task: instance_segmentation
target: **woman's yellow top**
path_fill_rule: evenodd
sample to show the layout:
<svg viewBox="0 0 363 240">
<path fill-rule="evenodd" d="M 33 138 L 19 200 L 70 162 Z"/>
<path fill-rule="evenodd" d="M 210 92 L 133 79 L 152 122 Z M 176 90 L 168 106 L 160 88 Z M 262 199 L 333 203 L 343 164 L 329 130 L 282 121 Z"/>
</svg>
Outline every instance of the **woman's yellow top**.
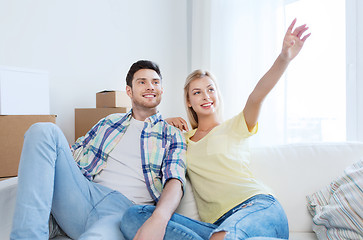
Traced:
<svg viewBox="0 0 363 240">
<path fill-rule="evenodd" d="M 198 209 L 199 214 L 202 220 L 206 222 L 213 223 L 217 220 L 232 208 L 253 196 L 259 194 L 271 194 L 271 190 L 265 186 L 254 177 L 249 168 L 250 156 L 247 138 L 257 132 L 258 127 L 257 124 L 251 132 L 248 129 L 244 118 L 243 111 L 236 116 L 215 127 L 203 138 L 196 143 L 189 139 L 195 134 L 196 129 L 186 133 L 186 138 L 188 146 L 187 153 L 187 171 L 190 178 Z"/>
</svg>

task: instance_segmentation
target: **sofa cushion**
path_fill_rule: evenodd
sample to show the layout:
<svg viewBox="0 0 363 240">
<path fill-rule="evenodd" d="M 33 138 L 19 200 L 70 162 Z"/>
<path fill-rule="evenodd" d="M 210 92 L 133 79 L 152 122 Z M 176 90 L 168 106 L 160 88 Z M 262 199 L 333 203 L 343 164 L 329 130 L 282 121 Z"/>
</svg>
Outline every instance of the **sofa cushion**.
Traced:
<svg viewBox="0 0 363 240">
<path fill-rule="evenodd" d="M 15 202 L 17 186 L 17 177 L 16 177 L 1 181 L 0 182 L 0 239 L 9 239 L 12 223 L 12 219 L 15 207 Z"/>
<path fill-rule="evenodd" d="M 316 234 L 314 233 L 297 232 L 290 232 L 289 236 L 289 240 L 317 240 Z"/>
<path fill-rule="evenodd" d="M 319 239 L 363 239 L 363 166 L 363 160 L 360 160 L 347 168 L 344 172 L 344 174 L 333 181 L 326 187 L 319 191 L 311 195 L 307 196 L 308 204 L 308 208 L 313 217 L 313 229 Z"/>
<path fill-rule="evenodd" d="M 201 221 L 200 217 L 198 213 L 197 206 L 194 197 L 191 184 L 188 175 L 186 178 L 185 189 L 183 197 L 177 209 L 176 208 L 176 213 L 180 214 L 193 219 Z"/>
<path fill-rule="evenodd" d="M 273 189 L 277 198 L 281 203 L 286 212 L 289 222 L 290 232 L 312 232 L 312 218 L 306 207 L 306 196 L 319 190 L 331 182 L 332 180 L 341 175 L 345 168 L 357 161 L 363 156 L 363 143 L 355 142 L 338 142 L 334 143 L 319 143 L 291 144 L 278 146 L 251 148 L 251 169 L 257 178 Z"/>
</svg>

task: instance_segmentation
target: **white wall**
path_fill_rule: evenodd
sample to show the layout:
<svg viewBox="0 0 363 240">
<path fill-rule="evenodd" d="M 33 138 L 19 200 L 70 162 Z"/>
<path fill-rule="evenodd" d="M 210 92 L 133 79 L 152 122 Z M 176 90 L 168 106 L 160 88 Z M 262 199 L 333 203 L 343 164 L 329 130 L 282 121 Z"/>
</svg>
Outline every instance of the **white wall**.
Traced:
<svg viewBox="0 0 363 240">
<path fill-rule="evenodd" d="M 163 72 L 165 93 L 160 109 L 164 116 L 185 116 L 183 103 L 182 88 L 185 77 L 192 69 L 197 68 L 198 58 L 192 43 L 193 25 L 199 20 L 191 17 L 201 15 L 192 13 L 198 3 L 188 0 L 171 1 L 167 0 L 62 0 L 26 0 L 20 1 L 0 0 L 0 65 L 40 69 L 50 71 L 51 112 L 58 115 L 57 124 L 61 127 L 70 143 L 74 142 L 74 108 L 95 107 L 95 92 L 106 89 L 116 89 L 123 90 L 125 86 L 124 81 L 126 73 L 131 64 L 140 59 L 149 59 L 158 62 Z M 348 65 L 353 62 L 353 67 L 347 66 L 349 82 L 347 96 L 352 96 L 348 102 L 348 140 L 363 140 L 363 50 L 363 28 L 362 24 L 363 2 L 359 0 L 347 0 L 348 32 L 347 45 L 354 46 L 347 57 Z"/>
<path fill-rule="evenodd" d="M 184 115 L 184 110 L 182 88 L 185 77 L 188 73 L 187 28 L 187 1 L 149 0 L 34 0 L 24 1 L 0 0 L 0 65 L 22 67 L 46 70 L 50 72 L 50 95 L 51 113 L 57 115 L 57 124 L 62 128 L 70 144 L 74 141 L 74 108 L 88 108 L 95 107 L 95 93 L 101 90 L 108 89 L 125 90 L 125 76 L 131 64 L 140 59 L 151 59 L 160 65 L 164 81 L 164 98 L 159 110 L 166 116 Z"/>
</svg>

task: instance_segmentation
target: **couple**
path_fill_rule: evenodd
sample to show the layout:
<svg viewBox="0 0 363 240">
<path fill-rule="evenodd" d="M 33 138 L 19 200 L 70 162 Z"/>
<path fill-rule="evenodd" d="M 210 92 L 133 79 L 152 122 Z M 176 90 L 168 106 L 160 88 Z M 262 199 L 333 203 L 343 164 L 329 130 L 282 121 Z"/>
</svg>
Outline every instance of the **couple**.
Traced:
<svg viewBox="0 0 363 240">
<path fill-rule="evenodd" d="M 285 35 L 282 51 L 271 68 L 261 79 L 251 94 L 242 112 L 230 120 L 222 122 L 220 114 L 220 97 L 213 76 L 208 72 L 197 70 L 188 76 L 185 86 L 185 100 L 191 125 L 193 129 L 186 134 L 186 141 L 180 130 L 170 125 L 186 129 L 187 123 L 179 118 L 169 119 L 170 126 L 157 111 L 163 91 L 161 85 L 161 74 L 157 65 L 149 61 L 138 61 L 132 65 L 126 77 L 126 91 L 132 102 L 132 110 L 126 114 L 113 114 L 99 121 L 85 136 L 78 139 L 71 149 L 61 131 L 56 125 L 49 123 L 39 123 L 32 125 L 25 135 L 19 170 L 18 190 L 11 239 L 48 239 L 49 235 L 48 223 L 50 212 L 67 236 L 76 239 L 253 239 L 288 239 L 288 223 L 283 209 L 263 184 L 254 179 L 246 164 L 246 138 L 257 132 L 257 121 L 262 101 L 278 81 L 292 59 L 298 54 L 309 34 L 301 37 L 308 28 L 304 25 L 294 29 L 295 19 Z M 199 213 L 204 222 L 199 222 L 174 213 L 183 194 L 186 168 L 192 183 Z"/>
</svg>

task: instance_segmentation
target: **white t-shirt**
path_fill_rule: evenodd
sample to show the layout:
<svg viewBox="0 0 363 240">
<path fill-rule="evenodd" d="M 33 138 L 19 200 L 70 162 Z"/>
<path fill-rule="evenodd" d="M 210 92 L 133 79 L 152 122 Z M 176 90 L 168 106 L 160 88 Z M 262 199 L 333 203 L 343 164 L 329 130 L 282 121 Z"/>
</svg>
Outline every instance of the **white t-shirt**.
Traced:
<svg viewBox="0 0 363 240">
<path fill-rule="evenodd" d="M 108 158 L 106 167 L 94 178 L 94 182 L 118 191 L 124 195 L 130 200 L 136 204 L 146 204 L 153 205 L 154 201 L 148 191 L 145 181 L 144 175 L 142 171 L 140 141 L 142 130 L 144 126 L 144 122 L 132 118 L 128 127 L 124 135 L 120 141 L 111 152 Z"/>
</svg>

